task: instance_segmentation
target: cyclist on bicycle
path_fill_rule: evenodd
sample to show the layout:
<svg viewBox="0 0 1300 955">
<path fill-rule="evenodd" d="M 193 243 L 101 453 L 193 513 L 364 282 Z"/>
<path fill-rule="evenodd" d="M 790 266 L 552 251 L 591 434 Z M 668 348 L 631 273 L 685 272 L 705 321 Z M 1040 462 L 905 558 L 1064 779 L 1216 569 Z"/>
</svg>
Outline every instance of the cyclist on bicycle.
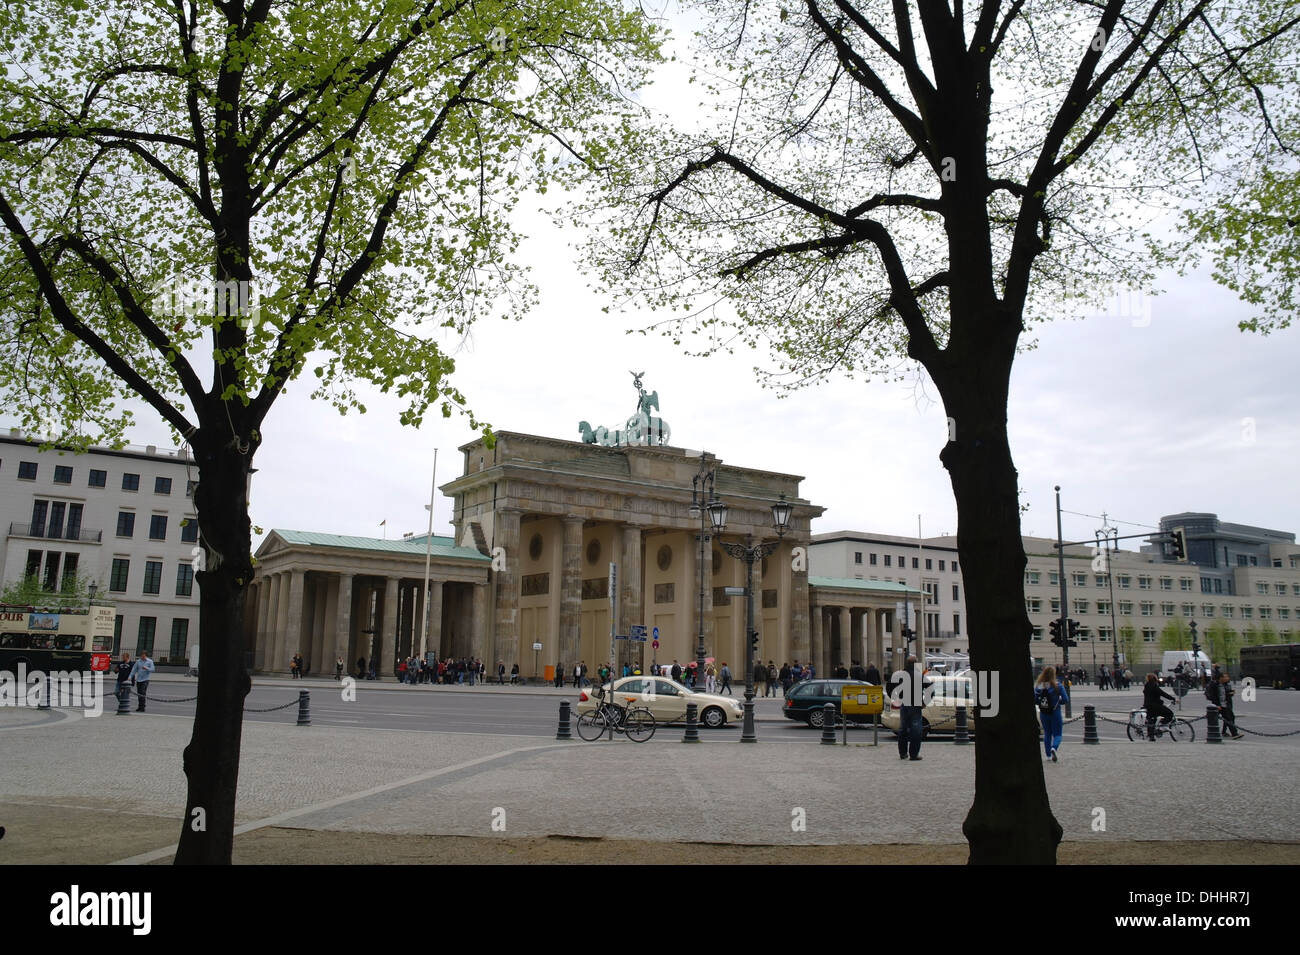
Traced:
<svg viewBox="0 0 1300 955">
<path fill-rule="evenodd" d="M 1147 719 L 1148 739 L 1154 741 L 1156 737 L 1155 726 L 1159 716 L 1161 725 L 1166 727 L 1173 721 L 1174 713 L 1162 702 L 1162 698 L 1174 701 L 1175 697 L 1161 688 L 1156 673 L 1148 673 L 1143 689 L 1143 703 Z"/>
</svg>

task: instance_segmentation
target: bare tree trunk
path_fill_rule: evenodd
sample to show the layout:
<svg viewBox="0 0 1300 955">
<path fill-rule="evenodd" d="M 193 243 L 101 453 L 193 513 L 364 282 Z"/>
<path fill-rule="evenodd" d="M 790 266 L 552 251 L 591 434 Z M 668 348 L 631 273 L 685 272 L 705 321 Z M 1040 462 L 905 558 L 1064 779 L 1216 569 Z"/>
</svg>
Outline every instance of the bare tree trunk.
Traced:
<svg viewBox="0 0 1300 955">
<path fill-rule="evenodd" d="M 231 440 L 217 447 L 192 438 L 198 456 L 199 484 L 195 491 L 204 555 L 204 568 L 196 574 L 200 587 L 200 670 L 197 707 L 191 740 L 184 752 L 184 768 L 188 781 L 186 810 L 175 864 L 230 864 L 232 859 L 236 797 L 244 700 L 252 684 L 243 660 L 242 629 L 244 600 L 252 574 L 250 525 L 246 493 L 253 446 L 243 443 L 243 454 Z"/>
<path fill-rule="evenodd" d="M 979 355 L 947 356 L 951 363 L 936 378 L 953 424 L 941 458 L 950 475 L 958 512 L 958 543 L 970 637 L 971 667 L 998 674 L 998 710 L 992 718 L 980 714 L 977 722 L 976 797 L 963 825 L 972 864 L 1054 864 L 1063 830 L 1051 812 L 1046 789 L 1034 707 L 1029 643 L 1032 629 L 1023 600 L 1026 559 L 1020 529 L 1016 473 L 1007 438 L 1006 412 L 1015 333 L 1009 328 L 1002 335 L 989 334 L 970 344 Z"/>
</svg>

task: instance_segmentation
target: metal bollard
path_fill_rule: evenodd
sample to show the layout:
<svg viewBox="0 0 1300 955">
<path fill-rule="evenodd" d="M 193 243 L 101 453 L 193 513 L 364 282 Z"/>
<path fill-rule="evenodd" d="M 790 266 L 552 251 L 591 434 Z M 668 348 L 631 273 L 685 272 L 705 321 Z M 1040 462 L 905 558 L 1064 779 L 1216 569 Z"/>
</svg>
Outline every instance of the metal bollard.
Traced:
<svg viewBox="0 0 1300 955">
<path fill-rule="evenodd" d="M 1091 704 L 1086 704 L 1084 710 L 1084 731 L 1083 742 L 1086 744 L 1099 744 L 1100 740 L 1097 728 L 1095 706 Z"/>
<path fill-rule="evenodd" d="M 571 730 L 571 706 L 569 700 L 565 699 L 560 702 L 559 717 L 559 723 L 556 738 L 558 740 L 568 740 L 572 739 Z"/>
<path fill-rule="evenodd" d="M 131 713 L 130 704 L 130 690 L 128 684 L 121 684 L 119 690 L 117 715 L 128 715 Z"/>
<path fill-rule="evenodd" d="M 686 727 L 683 739 L 683 743 L 697 743 L 701 742 L 698 730 L 697 718 L 698 708 L 696 703 L 688 703 L 686 707 Z"/>
<path fill-rule="evenodd" d="M 299 692 L 299 706 L 297 724 L 299 726 L 311 726 L 309 707 L 310 692 L 305 690 Z"/>
<path fill-rule="evenodd" d="M 822 734 L 820 742 L 823 744 L 835 745 L 836 741 L 835 737 L 836 711 L 834 705 L 830 703 L 826 703 L 823 707 L 823 715 Z"/>
<path fill-rule="evenodd" d="M 964 705 L 957 705 L 956 710 L 954 737 L 954 745 L 969 745 L 969 734 L 968 730 L 966 709 Z"/>
<path fill-rule="evenodd" d="M 1217 707 L 1211 705 L 1207 707 L 1207 726 L 1206 743 L 1219 744 L 1223 742 L 1220 729 L 1219 712 Z"/>
</svg>

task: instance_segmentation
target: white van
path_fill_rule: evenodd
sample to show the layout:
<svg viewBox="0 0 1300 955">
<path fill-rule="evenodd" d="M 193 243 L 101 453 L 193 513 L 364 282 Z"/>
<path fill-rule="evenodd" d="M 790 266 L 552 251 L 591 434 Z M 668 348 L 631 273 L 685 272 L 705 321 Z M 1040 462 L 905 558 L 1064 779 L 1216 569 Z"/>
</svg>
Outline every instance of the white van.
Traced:
<svg viewBox="0 0 1300 955">
<path fill-rule="evenodd" d="M 1192 678 L 1209 677 L 1212 666 L 1212 662 L 1203 650 L 1196 656 L 1189 649 L 1179 651 L 1164 651 L 1162 657 L 1162 663 L 1159 675 L 1162 683 L 1172 683 L 1175 677 L 1175 669 L 1181 662 L 1185 676 Z"/>
</svg>

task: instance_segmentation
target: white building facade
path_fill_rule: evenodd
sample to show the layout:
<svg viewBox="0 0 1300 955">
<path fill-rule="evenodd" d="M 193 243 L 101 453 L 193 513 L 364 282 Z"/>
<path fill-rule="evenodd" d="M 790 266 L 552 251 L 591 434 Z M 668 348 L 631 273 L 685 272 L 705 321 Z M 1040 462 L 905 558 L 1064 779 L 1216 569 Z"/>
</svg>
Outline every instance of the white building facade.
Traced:
<svg viewBox="0 0 1300 955">
<path fill-rule="evenodd" d="M 66 581 L 81 578 L 95 584 L 97 604 L 112 603 L 115 608 L 114 654 L 126 649 L 134 656 L 146 648 L 159 662 L 183 662 L 198 639 L 199 592 L 194 573 L 198 531 L 192 496 L 198 469 L 185 452 L 149 447 L 118 450 L 95 448 L 82 454 L 54 449 L 41 451 L 38 443 L 14 429 L 0 439 L 0 519 L 6 535 L 0 554 L 0 577 L 7 586 L 35 574 L 47 590 L 60 590 Z"/>
</svg>

